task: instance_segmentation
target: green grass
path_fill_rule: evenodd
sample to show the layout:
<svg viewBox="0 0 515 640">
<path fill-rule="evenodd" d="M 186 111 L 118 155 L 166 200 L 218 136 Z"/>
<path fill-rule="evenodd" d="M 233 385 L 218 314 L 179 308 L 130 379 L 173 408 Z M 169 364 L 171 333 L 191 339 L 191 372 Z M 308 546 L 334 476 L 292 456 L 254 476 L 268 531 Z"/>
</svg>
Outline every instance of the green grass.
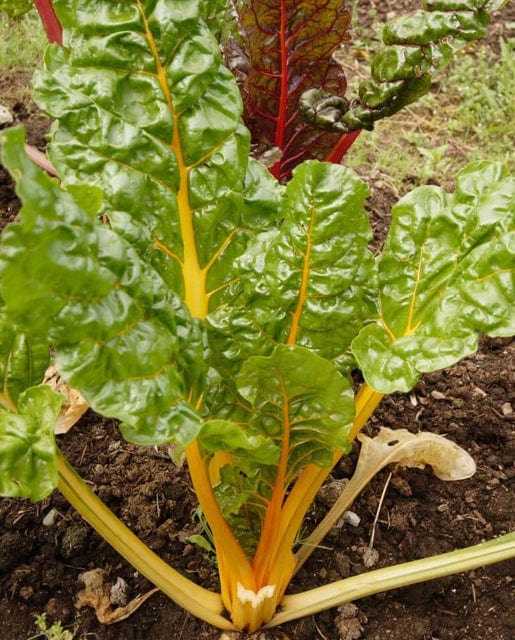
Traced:
<svg viewBox="0 0 515 640">
<path fill-rule="evenodd" d="M 38 16 L 34 10 L 18 18 L 11 18 L 5 12 L 0 12 L 0 72 L 7 70 L 14 71 L 18 70 L 22 71 L 31 70 L 40 63 L 47 39 Z"/>
<path fill-rule="evenodd" d="M 389 177 L 391 183 L 397 185 L 401 193 L 417 184 L 436 182 L 448 186 L 451 177 L 468 162 L 483 159 L 497 160 L 506 163 L 512 171 L 515 167 L 512 136 L 515 113 L 513 98 L 515 91 L 515 66 L 513 62 L 515 40 L 500 42 L 500 52 L 496 53 L 487 47 L 478 47 L 457 55 L 446 68 L 435 77 L 434 90 L 421 100 L 392 117 L 378 122 L 373 132 L 363 132 L 345 159 L 346 165 L 368 172 L 372 168 Z"/>
</svg>

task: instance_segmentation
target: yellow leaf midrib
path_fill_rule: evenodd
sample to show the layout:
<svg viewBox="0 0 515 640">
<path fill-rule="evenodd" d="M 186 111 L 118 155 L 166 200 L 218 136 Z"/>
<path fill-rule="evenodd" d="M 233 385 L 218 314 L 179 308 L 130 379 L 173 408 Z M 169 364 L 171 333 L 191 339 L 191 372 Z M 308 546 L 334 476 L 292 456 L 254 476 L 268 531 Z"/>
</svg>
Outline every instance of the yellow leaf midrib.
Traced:
<svg viewBox="0 0 515 640">
<path fill-rule="evenodd" d="M 205 318 L 208 312 L 209 297 L 206 290 L 206 283 L 207 271 L 201 268 L 195 238 L 195 232 L 193 222 L 193 210 L 190 203 L 189 192 L 189 174 L 190 170 L 185 161 L 179 131 L 179 116 L 176 111 L 166 77 L 166 72 L 160 60 L 157 44 L 151 31 L 141 2 L 138 0 L 138 6 L 141 14 L 147 40 L 155 60 L 156 70 L 156 75 L 173 119 L 173 132 L 170 147 L 176 158 L 179 175 L 179 188 L 177 194 L 177 200 L 180 228 L 183 245 L 183 256 L 180 262 L 183 276 L 185 302 L 192 316 L 200 318 Z"/>
</svg>

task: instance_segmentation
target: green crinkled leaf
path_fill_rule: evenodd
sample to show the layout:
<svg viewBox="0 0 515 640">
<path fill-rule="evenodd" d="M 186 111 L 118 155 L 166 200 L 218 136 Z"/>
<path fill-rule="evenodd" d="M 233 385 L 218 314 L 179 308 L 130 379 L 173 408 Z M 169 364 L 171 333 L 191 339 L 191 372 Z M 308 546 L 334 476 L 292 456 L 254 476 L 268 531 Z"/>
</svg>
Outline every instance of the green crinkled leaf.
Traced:
<svg viewBox="0 0 515 640">
<path fill-rule="evenodd" d="M 249 135 L 241 123 L 242 103 L 234 78 L 223 66 L 218 43 L 210 30 L 223 5 L 219 0 L 204 1 L 131 0 L 121 3 L 108 0 L 55 0 L 55 8 L 64 28 L 66 47 L 51 47 L 47 53 L 45 70 L 35 76 L 35 96 L 41 106 L 58 121 L 48 153 L 65 184 L 86 182 L 100 186 L 104 193 L 104 208 L 113 228 L 137 246 L 139 253 L 156 268 L 168 286 L 186 299 L 193 315 L 204 316 L 209 305 L 216 306 L 217 292 L 234 279 L 231 265 L 244 248 L 251 229 L 262 223 L 264 217 L 240 219 L 245 209 Z"/>
<path fill-rule="evenodd" d="M 480 161 L 470 165 L 457 175 L 455 194 L 448 194 L 437 187 L 420 187 L 403 198 L 392 210 L 392 224 L 384 250 L 378 259 L 379 297 L 380 316 L 374 322 L 366 326 L 352 343 L 352 350 L 368 383 L 379 392 L 407 391 L 415 384 L 420 374 L 449 366 L 476 350 L 479 332 L 494 336 L 509 336 L 515 332 L 515 237 L 514 233 L 515 213 L 514 201 L 515 183 L 503 165 Z"/>
<path fill-rule="evenodd" d="M 261 435 L 249 433 L 248 426 L 227 420 L 208 420 L 203 426 L 199 437 L 203 448 L 210 452 L 222 451 L 231 453 L 236 456 L 250 457 L 253 463 L 267 465 L 277 464 L 279 456 L 279 447 L 275 442 Z"/>
<path fill-rule="evenodd" d="M 373 280 L 373 256 L 366 247 L 371 235 L 368 218 L 363 208 L 368 189 L 354 173 L 343 167 L 311 161 L 299 166 L 287 186 L 279 211 L 282 222 L 280 228 L 258 235 L 238 261 L 237 268 L 241 278 L 231 288 L 232 299 L 227 295 L 227 302 L 209 317 L 213 349 L 225 359 L 219 366 L 237 369 L 243 359 L 252 355 L 268 355 L 277 343 L 298 344 L 309 348 L 327 359 L 340 359 L 361 327 L 362 322 L 370 313 L 369 295 Z"/>
<path fill-rule="evenodd" d="M 59 414 L 63 399 L 62 395 L 54 393 L 46 384 L 26 390 L 20 395 L 18 401 L 18 414 L 0 408 L 0 496 L 29 498 L 34 501 L 43 500 L 57 487 L 58 479 L 55 458 L 56 447 L 54 437 L 54 424 Z"/>
<path fill-rule="evenodd" d="M 0 402 L 4 407 L 13 409 L 17 404 L 19 395 L 28 388 L 40 383 L 49 364 L 50 356 L 48 346 L 44 340 L 37 340 L 19 332 L 0 306 L 0 375 L 1 383 Z"/>
<path fill-rule="evenodd" d="M 472 41 L 484 36 L 490 20 L 490 13 L 504 3 L 485 0 L 428 0 L 423 3 L 424 10 L 401 15 L 384 25 L 382 38 L 385 47 L 374 55 L 371 65 L 372 79 L 361 82 L 359 86 L 359 100 L 348 101 L 337 95 L 314 89 L 304 92 L 300 101 L 300 107 L 309 122 L 333 131 L 347 132 L 373 128 L 374 122 L 391 115 L 418 99 L 429 91 L 431 84 L 431 74 L 447 65 L 454 54 Z"/>
<path fill-rule="evenodd" d="M 0 134 L 4 142 L 3 162 L 14 175 L 21 179 L 18 188 L 24 202 L 19 223 L 7 226 L 2 235 L 1 272 L 1 294 L 10 317 L 29 335 L 44 336 L 54 345 L 58 370 L 72 387 L 79 389 L 93 408 L 105 415 L 119 418 L 141 437 L 155 443 L 172 440 L 186 443 L 195 438 L 200 427 L 200 418 L 188 401 L 190 393 L 199 393 L 204 375 L 202 331 L 178 297 L 170 291 L 158 273 L 142 259 L 129 243 L 106 226 L 97 222 L 91 202 L 100 203 L 98 188 L 75 188 L 63 191 L 57 183 L 32 164 L 24 154 L 24 131 L 16 129 Z"/>
<path fill-rule="evenodd" d="M 261 531 L 266 505 L 270 492 L 270 488 L 266 478 L 266 469 L 257 469 L 250 473 L 242 473 L 238 467 L 227 465 L 220 470 L 220 481 L 214 488 L 217 501 L 224 516 L 230 524 L 231 530 L 238 539 L 248 557 L 252 557 L 255 551 Z"/>
<path fill-rule="evenodd" d="M 288 448 L 288 478 L 292 478 L 300 466 L 312 462 L 321 466 L 330 465 L 334 448 L 348 449 L 347 434 L 354 417 L 354 399 L 349 380 L 338 373 L 333 364 L 303 347 L 279 345 L 269 357 L 254 356 L 248 359 L 237 378 L 238 392 L 252 405 L 252 416 L 249 423 L 253 431 L 281 441 L 281 446 Z"/>
<path fill-rule="evenodd" d="M 386 45 L 408 44 L 415 45 L 425 45 L 446 38 L 458 37 L 464 40 L 472 40 L 483 36 L 490 21 L 488 13 L 479 10 L 473 11 L 464 10 L 456 11 L 450 9 L 442 11 L 418 11 L 409 16 L 403 16 L 386 24 L 383 31 L 383 40 Z"/>
</svg>

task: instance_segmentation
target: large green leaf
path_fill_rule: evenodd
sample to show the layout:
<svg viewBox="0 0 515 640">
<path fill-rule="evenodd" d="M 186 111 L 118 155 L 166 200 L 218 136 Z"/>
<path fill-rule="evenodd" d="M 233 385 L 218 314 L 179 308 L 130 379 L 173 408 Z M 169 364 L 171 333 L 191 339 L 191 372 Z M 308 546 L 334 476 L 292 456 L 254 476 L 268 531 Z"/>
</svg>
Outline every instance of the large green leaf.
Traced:
<svg viewBox="0 0 515 640">
<path fill-rule="evenodd" d="M 48 386 L 43 385 L 26 390 L 19 397 L 17 414 L 0 408 L 0 495 L 4 496 L 29 498 L 34 501 L 41 500 L 49 495 L 57 486 L 58 478 L 55 462 L 54 424 L 58 416 L 63 400 L 62 396 L 53 392 Z"/>
<path fill-rule="evenodd" d="M 64 28 L 64 48 L 52 47 L 48 51 L 45 70 L 35 76 L 37 102 L 58 122 L 49 153 L 64 183 L 86 183 L 99 185 L 104 192 L 106 213 L 113 228 L 137 245 L 139 253 L 152 262 L 169 287 L 185 298 L 194 316 L 204 316 L 220 288 L 233 279 L 232 264 L 244 248 L 253 218 L 242 221 L 250 136 L 241 123 L 242 104 L 238 89 L 230 72 L 223 67 L 218 43 L 203 19 L 219 11 L 221 2 L 150 0 L 128 0 L 122 3 L 109 0 L 55 0 L 54 5 Z"/>
<path fill-rule="evenodd" d="M 363 329 L 351 346 L 368 383 L 379 392 L 407 391 L 415 384 L 420 373 L 447 367 L 476 350 L 479 332 L 494 336 L 509 336 L 515 332 L 515 209 L 514 204 L 515 182 L 501 164 L 480 162 L 468 166 L 457 176 L 455 194 L 448 194 L 437 187 L 421 187 L 404 197 L 392 211 L 392 224 L 385 248 L 378 260 L 379 278 L 379 318 Z"/>
<path fill-rule="evenodd" d="M 198 322 L 193 320 L 181 300 L 170 291 L 158 273 L 142 259 L 129 243 L 95 218 L 101 203 L 101 194 L 97 188 L 77 187 L 64 190 L 28 160 L 24 152 L 24 132 L 20 128 L 0 133 L 0 140 L 4 140 L 3 163 L 19 180 L 18 191 L 24 202 L 19 223 L 8 226 L 2 234 L 1 273 L 1 291 L 10 317 L 30 335 L 46 337 L 55 347 L 57 368 L 69 384 L 81 391 L 92 407 L 105 415 L 117 417 L 138 435 L 154 442 L 173 440 L 188 442 L 196 437 L 201 419 L 188 402 L 190 394 L 200 393 L 203 374 L 203 338 Z"/>
<path fill-rule="evenodd" d="M 288 184 L 280 206 L 281 227 L 258 235 L 236 263 L 240 278 L 232 287 L 225 304 L 209 317 L 212 344 L 215 351 L 223 356 L 233 369 L 237 369 L 243 359 L 252 355 L 268 355 L 277 343 L 300 344 L 328 359 L 341 358 L 371 312 L 369 297 L 374 278 L 373 257 L 367 247 L 371 232 L 363 204 L 368 192 L 366 187 L 352 171 L 340 166 L 311 161 L 299 166 Z"/>
<path fill-rule="evenodd" d="M 269 357 L 255 356 L 248 359 L 237 378 L 238 391 L 252 405 L 252 415 L 249 423 L 254 431 L 281 442 L 281 447 L 288 449 L 288 466 L 287 477 L 290 481 L 301 466 L 312 462 L 321 466 L 331 465 L 334 448 L 348 449 L 347 435 L 354 417 L 354 398 L 349 380 L 339 374 L 332 363 L 303 347 L 297 346 L 279 345 Z"/>
<path fill-rule="evenodd" d="M 50 353 L 45 340 L 32 339 L 17 330 L 0 305 L 0 377 L 1 383 L 0 404 L 7 408 L 15 409 L 20 394 L 27 389 L 41 382 L 50 360 Z"/>
<path fill-rule="evenodd" d="M 277 149 L 280 157 L 271 167 L 271 172 L 282 179 L 290 177 L 293 168 L 307 158 L 324 159 L 339 139 L 339 135 L 311 127 L 303 119 L 299 111 L 299 97 L 306 90 L 315 86 L 343 96 L 346 88 L 346 80 L 342 67 L 333 59 L 333 55 L 348 38 L 350 14 L 342 0 L 312 0 L 306 3 L 295 0 L 250 0 L 239 3 L 237 14 L 240 36 L 237 46 L 232 39 L 226 49 L 226 56 L 236 75 L 240 78 L 245 105 L 245 120 L 251 131 L 258 152 L 266 151 L 268 146 Z"/>
</svg>

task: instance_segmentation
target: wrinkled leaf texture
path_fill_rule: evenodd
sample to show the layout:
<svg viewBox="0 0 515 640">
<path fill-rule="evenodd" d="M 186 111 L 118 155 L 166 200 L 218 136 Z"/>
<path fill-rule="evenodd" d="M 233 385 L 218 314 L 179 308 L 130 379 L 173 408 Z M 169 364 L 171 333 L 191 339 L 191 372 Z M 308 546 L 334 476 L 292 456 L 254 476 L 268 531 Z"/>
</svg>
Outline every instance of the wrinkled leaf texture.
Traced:
<svg viewBox="0 0 515 640">
<path fill-rule="evenodd" d="M 7 408 L 14 409 L 21 393 L 30 387 L 41 383 L 50 360 L 49 348 L 45 341 L 32 339 L 17 330 L 2 308 L 0 306 L 0 379 L 1 383 L 0 404 Z"/>
<path fill-rule="evenodd" d="M 332 363 L 303 347 L 295 345 L 278 345 L 270 356 L 254 356 L 246 360 L 236 382 L 239 393 L 248 403 L 247 418 L 239 424 L 217 421 L 205 423 L 210 433 L 201 441 L 207 450 L 209 441 L 213 451 L 227 451 L 231 456 L 233 465 L 221 468 L 222 483 L 217 487 L 217 496 L 222 509 L 244 549 L 251 555 L 255 549 L 266 508 L 274 493 L 279 492 L 283 499 L 296 474 L 309 462 L 324 467 L 331 465 L 334 448 L 348 449 L 348 433 L 354 417 L 354 398 L 349 378 L 340 375 Z M 249 442 L 249 439 L 260 440 L 261 446 Z"/>
<path fill-rule="evenodd" d="M 423 9 L 398 16 L 384 25 L 382 35 L 385 47 L 374 55 L 371 65 L 371 78 L 361 82 L 359 86 L 359 97 L 353 98 L 350 103 L 334 109 L 332 104 L 343 95 L 325 91 L 312 91 L 304 94 L 301 101 L 304 114 L 307 120 L 315 125 L 331 126 L 334 131 L 353 131 L 361 129 L 372 129 L 374 122 L 397 112 L 429 91 L 431 84 L 431 75 L 448 64 L 454 54 L 472 41 L 484 36 L 490 20 L 490 13 L 504 3 L 485 0 L 429 0 L 423 3 Z M 330 118 L 328 122 L 326 105 L 329 105 Z"/>
<path fill-rule="evenodd" d="M 299 99 L 303 92 L 313 87 L 319 87 L 330 93 L 343 95 L 347 87 L 343 69 L 332 59 L 332 54 L 348 37 L 349 13 L 340 0 L 252 0 L 241 3 L 238 13 L 241 36 L 241 49 L 239 57 L 229 48 L 229 60 L 233 59 L 236 74 L 241 80 L 245 106 L 245 120 L 251 131 L 253 140 L 258 146 L 258 152 L 274 146 L 281 150 L 283 156 L 270 170 L 279 178 L 289 177 L 292 168 L 307 158 L 324 159 L 342 135 L 323 131 L 307 124 L 299 112 Z"/>
<path fill-rule="evenodd" d="M 12 497 L 29 498 L 34 501 L 43 500 L 57 487 L 58 477 L 55 461 L 54 423 L 59 413 L 63 399 L 61 395 L 53 392 L 46 384 L 30 388 L 19 395 L 17 413 L 0 408 L 0 495 Z"/>
<path fill-rule="evenodd" d="M 366 326 L 352 344 L 353 352 L 366 379 L 375 390 L 384 393 L 408 390 L 414 386 L 420 374 L 449 366 L 476 350 L 479 332 L 491 336 L 509 336 L 515 334 L 515 181 L 499 163 L 479 162 L 469 165 L 457 175 L 455 193 L 449 194 L 439 187 L 426 186 L 416 189 L 401 200 L 392 210 L 392 223 L 384 250 L 378 258 L 379 300 L 379 316 L 376 321 Z"/>
<path fill-rule="evenodd" d="M 257 222 L 244 212 L 253 210 L 253 194 L 246 188 L 249 136 L 241 124 L 241 98 L 230 74 L 222 65 L 217 42 L 199 17 L 205 9 L 203 2 L 138 2 L 112 3 L 105 0 L 90 0 L 86 3 L 67 0 L 56 0 L 55 7 L 66 31 L 64 48 L 52 48 L 47 55 L 47 69 L 35 78 L 36 98 L 49 114 L 60 121 L 49 154 L 65 183 L 92 181 L 103 189 L 111 227 L 128 238 L 162 275 L 169 287 L 185 298 L 194 315 L 203 316 L 226 281 L 232 280 L 231 263 L 244 247 L 249 227 Z M 265 179 L 260 180 L 259 205 L 262 209 Z"/>
<path fill-rule="evenodd" d="M 203 369 L 203 336 L 197 321 L 193 320 L 184 304 L 166 285 L 157 272 L 144 261 L 127 241 L 107 226 L 98 223 L 96 216 L 100 209 L 101 194 L 97 187 L 71 186 L 66 191 L 28 160 L 24 153 L 24 133 L 21 128 L 1 133 L 4 140 L 3 162 L 14 175 L 24 175 L 17 188 L 24 203 L 19 223 L 8 226 L 2 234 L 2 294 L 9 309 L 10 317 L 21 325 L 29 335 L 44 336 L 54 347 L 57 368 L 71 386 L 80 390 L 93 408 L 105 415 L 119 418 L 140 437 L 150 437 L 153 442 L 175 439 L 185 443 L 197 436 L 200 418 L 189 402 L 189 395 Z"/>
<path fill-rule="evenodd" d="M 34 335 L 43 334 L 56 349 L 56 364 L 68 383 L 80 390 L 95 410 L 120 419 L 125 438 L 145 444 L 175 440 L 185 445 L 198 435 L 203 421 L 194 407 L 203 393 L 207 357 L 202 319 L 233 298 L 231 287 L 242 277 L 238 258 L 255 232 L 277 222 L 282 189 L 258 162 L 248 161 L 249 135 L 241 123 L 242 104 L 233 76 L 222 66 L 219 48 L 209 29 L 199 18 L 202 3 L 76 1 L 57 0 L 54 4 L 65 31 L 64 47 L 49 47 L 45 68 L 36 78 L 36 98 L 58 122 L 49 153 L 62 179 L 62 188 L 23 159 L 19 134 L 6 135 L 5 159 L 12 172 L 25 175 L 19 189 L 25 205 L 20 224 L 7 230 L 4 238 L 2 291 L 9 300 L 10 313 Z M 208 405 L 203 411 L 212 420 L 228 418 Z M 253 445 L 259 458 L 262 444 L 257 439 Z M 24 295 L 18 285 L 23 278 L 27 283 Z M 225 383 L 235 395 L 234 383 Z M 39 314 L 27 313 L 37 307 Z"/>
<path fill-rule="evenodd" d="M 237 371 L 243 360 L 253 355 L 268 355 L 277 344 L 299 344 L 330 360 L 349 362 L 346 353 L 364 321 L 374 312 L 374 259 L 367 246 L 371 238 L 371 231 L 364 204 L 368 191 L 363 182 L 351 171 L 341 166 L 315 161 L 307 161 L 295 169 L 280 203 L 281 227 L 256 235 L 236 264 L 246 276 L 230 288 L 233 298 L 209 316 L 214 354 L 223 355 L 224 362 L 217 361 L 219 367 Z"/>
<path fill-rule="evenodd" d="M 249 135 L 241 123 L 241 98 L 232 76 L 222 65 L 217 42 L 200 16 L 209 17 L 221 3 L 185 2 L 126 2 L 55 0 L 54 5 L 65 32 L 64 47 L 49 47 L 45 69 L 36 76 L 36 96 L 42 106 L 58 121 L 49 154 L 70 194 L 55 194 L 55 201 L 70 198 L 72 184 L 86 183 L 100 187 L 103 196 L 88 222 L 93 238 L 86 237 L 82 212 L 72 221 L 74 209 L 88 206 L 102 197 L 92 190 L 69 208 L 61 222 L 71 222 L 75 229 L 63 233 L 63 244 L 75 236 L 83 238 L 57 258 L 51 250 L 46 257 L 51 262 L 40 280 L 36 274 L 38 260 L 31 262 L 35 288 L 63 287 L 63 297 L 70 295 L 61 268 L 65 255 L 83 301 L 67 307 L 65 328 L 56 321 L 64 315 L 52 307 L 47 326 L 38 325 L 58 345 L 57 360 L 61 372 L 99 412 L 122 419 L 124 436 L 141 444 L 174 439 L 186 444 L 199 434 L 200 418 L 190 403 L 202 392 L 204 370 L 203 335 L 198 321 L 191 318 L 179 297 L 195 316 L 203 317 L 235 276 L 231 264 L 242 251 L 253 226 L 265 227 L 279 197 L 273 179 L 258 162 L 248 161 Z M 103 261 L 114 252 L 101 293 L 90 291 L 102 283 Z M 101 253 L 100 260 L 78 261 L 74 253 Z M 56 230 L 49 219 L 49 234 L 42 242 L 52 245 Z M 86 304 L 88 296 L 100 299 L 94 310 Z M 130 291 L 121 291 L 121 279 L 130 281 Z M 102 215 L 105 225 L 98 228 L 94 216 Z M 165 321 L 155 319 L 155 313 L 170 316 Z M 100 279 L 91 275 L 100 268 Z"/>
</svg>

